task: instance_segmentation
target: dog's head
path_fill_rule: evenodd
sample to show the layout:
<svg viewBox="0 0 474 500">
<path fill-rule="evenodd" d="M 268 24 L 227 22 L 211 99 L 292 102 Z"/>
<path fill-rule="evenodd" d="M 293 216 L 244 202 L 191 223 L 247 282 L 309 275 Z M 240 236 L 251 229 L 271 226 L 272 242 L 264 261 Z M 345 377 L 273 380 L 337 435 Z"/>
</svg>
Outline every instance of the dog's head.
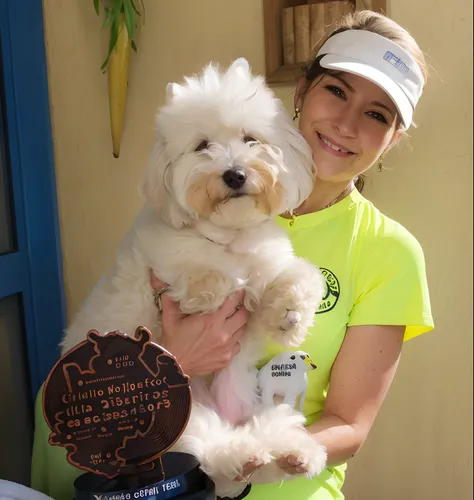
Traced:
<svg viewBox="0 0 474 500">
<path fill-rule="evenodd" d="M 252 76 L 247 60 L 238 59 L 223 73 L 212 63 L 204 69 L 201 75 L 186 79 L 184 84 L 170 83 L 167 88 L 167 101 L 157 115 L 157 139 L 146 169 L 141 188 L 143 194 L 168 222 L 179 228 L 199 219 L 206 219 L 221 227 L 237 228 L 251 226 L 285 211 L 295 209 L 311 192 L 313 184 L 312 155 L 307 143 L 294 127 L 281 103 L 266 86 L 262 77 Z"/>
</svg>

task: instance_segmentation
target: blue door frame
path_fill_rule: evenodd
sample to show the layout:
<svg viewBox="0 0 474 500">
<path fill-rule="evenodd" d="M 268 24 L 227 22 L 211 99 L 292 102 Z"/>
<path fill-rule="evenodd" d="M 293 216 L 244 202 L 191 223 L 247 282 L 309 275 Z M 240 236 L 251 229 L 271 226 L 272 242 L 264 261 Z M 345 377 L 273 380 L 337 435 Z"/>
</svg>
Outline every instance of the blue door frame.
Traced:
<svg viewBox="0 0 474 500">
<path fill-rule="evenodd" d="M 42 0 L 0 0 L 0 47 L 3 66 L 5 113 L 8 140 L 7 147 L 7 160 L 10 170 L 17 237 L 17 251 L 0 257 L 0 298 L 18 293 L 22 295 L 32 396 L 34 397 L 58 357 L 58 345 L 66 320 L 62 270 L 62 259 L 60 241 L 48 89 L 42 6 Z"/>
</svg>

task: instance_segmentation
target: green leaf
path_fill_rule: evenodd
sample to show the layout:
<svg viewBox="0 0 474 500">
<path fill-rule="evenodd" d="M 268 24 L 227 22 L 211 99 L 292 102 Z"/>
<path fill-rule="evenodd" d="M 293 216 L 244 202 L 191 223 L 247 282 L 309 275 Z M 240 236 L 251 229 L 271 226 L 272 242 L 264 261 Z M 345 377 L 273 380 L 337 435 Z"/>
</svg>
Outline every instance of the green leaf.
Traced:
<svg viewBox="0 0 474 500">
<path fill-rule="evenodd" d="M 118 24 L 120 20 L 120 14 L 122 10 L 123 4 L 123 0 L 114 0 L 112 10 L 114 18 L 115 20 L 116 18 L 117 22 Z"/>
<path fill-rule="evenodd" d="M 131 0 L 131 4 L 133 9 L 138 16 L 140 16 L 140 13 L 138 9 L 136 8 L 134 0 Z"/>
<path fill-rule="evenodd" d="M 130 0 L 123 0 L 123 8 L 126 27 L 127 27 L 128 35 L 131 40 L 134 38 L 135 26 L 135 14 Z"/>
<path fill-rule="evenodd" d="M 144 0 L 138 0 L 140 4 L 140 10 L 136 5 L 137 0 L 131 0 L 132 6 L 135 12 L 138 16 L 141 16 L 143 13 L 143 19 L 142 24 L 145 24 L 145 7 L 143 1 Z"/>
<path fill-rule="evenodd" d="M 108 64 L 112 53 L 116 45 L 119 33 L 121 12 L 123 12 L 125 24 L 131 44 L 131 48 L 136 52 L 137 48 L 134 38 L 136 30 L 136 15 L 140 16 L 145 14 L 145 8 L 143 0 L 110 0 L 106 2 L 103 0 L 105 16 L 103 28 L 110 28 L 110 34 L 109 47 L 107 57 L 101 67 L 104 72 Z M 98 14 L 100 10 L 100 0 L 93 0 L 95 9 Z M 143 25 L 145 20 L 143 16 Z M 137 8 L 139 4 L 141 8 Z"/>
<path fill-rule="evenodd" d="M 101 68 L 99 68 L 103 71 L 101 72 L 105 72 L 105 70 L 107 66 L 109 61 L 109 57 L 107 57 L 107 58 L 101 66 Z"/>
<path fill-rule="evenodd" d="M 107 8 L 105 8 L 106 15 L 102 28 L 106 28 L 109 27 L 113 19 L 113 15 L 111 9 Z"/>
<path fill-rule="evenodd" d="M 112 52 L 115 47 L 118 38 L 120 22 L 120 18 L 113 18 L 113 20 L 111 26 L 111 31 L 109 45 L 109 54 Z"/>
<path fill-rule="evenodd" d="M 119 32 L 120 22 L 120 13 L 122 4 L 122 0 L 118 0 L 114 5 L 110 13 L 110 24 L 111 24 L 109 45 L 109 49 L 107 57 L 100 69 L 104 71 L 108 64 L 111 54 L 114 49 L 117 42 Z"/>
</svg>

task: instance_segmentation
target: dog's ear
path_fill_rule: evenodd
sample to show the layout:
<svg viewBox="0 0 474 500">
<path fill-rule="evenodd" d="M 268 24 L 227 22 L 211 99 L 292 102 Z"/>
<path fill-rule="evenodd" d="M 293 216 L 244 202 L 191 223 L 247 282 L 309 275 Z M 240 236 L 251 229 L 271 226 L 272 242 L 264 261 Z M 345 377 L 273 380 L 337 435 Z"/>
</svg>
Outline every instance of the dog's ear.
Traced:
<svg viewBox="0 0 474 500">
<path fill-rule="evenodd" d="M 155 144 L 150 155 L 144 171 L 140 185 L 140 193 L 151 206 L 157 211 L 165 221 L 177 228 L 181 228 L 190 222 L 190 218 L 177 203 L 172 195 L 171 187 L 172 179 L 172 164 L 166 150 L 164 139 L 160 133 L 157 133 Z"/>
<path fill-rule="evenodd" d="M 251 74 L 250 66 L 248 62 L 245 58 L 239 58 L 232 62 L 228 69 L 228 73 L 233 73 L 243 77 L 250 78 Z"/>
<path fill-rule="evenodd" d="M 177 97 L 181 96 L 183 91 L 183 89 L 181 85 L 176 83 L 169 83 L 166 88 L 166 97 L 168 104 L 172 101 Z"/>
<path fill-rule="evenodd" d="M 292 210 L 297 208 L 310 194 L 313 188 L 315 180 L 315 167 L 312 155 L 312 150 L 300 132 L 294 126 L 281 101 L 277 101 L 278 110 L 277 117 L 279 140 L 279 148 L 283 154 L 283 161 L 286 166 L 285 170 L 282 174 L 288 195 L 287 202 L 287 209 Z"/>
</svg>

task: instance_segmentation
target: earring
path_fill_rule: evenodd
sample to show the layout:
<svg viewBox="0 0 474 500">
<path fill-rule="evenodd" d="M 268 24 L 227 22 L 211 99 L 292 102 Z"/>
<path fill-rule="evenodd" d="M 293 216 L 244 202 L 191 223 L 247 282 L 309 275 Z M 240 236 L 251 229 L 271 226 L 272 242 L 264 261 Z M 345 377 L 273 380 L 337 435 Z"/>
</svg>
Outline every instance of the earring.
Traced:
<svg viewBox="0 0 474 500">
<path fill-rule="evenodd" d="M 299 119 L 300 114 L 300 110 L 299 107 L 296 107 L 295 109 L 295 113 L 293 119 L 294 122 L 298 117 Z"/>
<path fill-rule="evenodd" d="M 379 158 L 377 165 L 377 170 L 378 172 L 382 172 L 383 168 L 383 161 L 385 156 L 383 153 Z"/>
</svg>

